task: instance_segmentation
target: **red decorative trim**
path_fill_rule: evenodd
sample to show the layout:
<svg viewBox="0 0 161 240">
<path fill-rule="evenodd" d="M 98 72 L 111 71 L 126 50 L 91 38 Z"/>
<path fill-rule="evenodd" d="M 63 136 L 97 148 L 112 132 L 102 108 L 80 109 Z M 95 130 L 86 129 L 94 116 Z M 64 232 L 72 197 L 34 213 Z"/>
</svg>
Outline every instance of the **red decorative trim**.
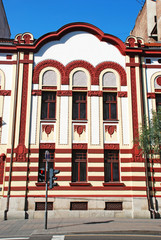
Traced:
<svg viewBox="0 0 161 240">
<path fill-rule="evenodd" d="M 57 87 L 58 86 L 42 86 L 42 89 L 46 89 L 50 90 L 51 88 L 51 90 L 55 89 L 56 91 Z"/>
<path fill-rule="evenodd" d="M 5 96 L 11 96 L 11 90 L 0 90 L 0 95 Z"/>
<path fill-rule="evenodd" d="M 144 172 L 145 173 L 145 167 L 121 167 L 121 172 Z M 160 169 L 161 170 L 161 169 Z M 161 171 L 160 172 L 161 172 Z"/>
<path fill-rule="evenodd" d="M 55 143 L 40 143 L 40 149 L 55 149 Z"/>
<path fill-rule="evenodd" d="M 115 150 L 119 150 L 119 144 L 104 144 L 104 149 Z"/>
<path fill-rule="evenodd" d="M 41 96 L 42 95 L 42 91 L 40 90 L 32 90 L 32 95 Z"/>
<path fill-rule="evenodd" d="M 55 32 L 50 33 L 45 35 L 38 39 L 34 47 L 38 52 L 39 48 L 48 42 L 61 39 L 62 37 L 68 33 L 75 31 L 84 31 L 94 35 L 96 37 L 101 41 L 107 42 L 110 43 L 116 47 L 120 51 L 122 55 L 125 55 L 126 48 L 123 42 L 119 39 L 114 36 L 103 33 L 101 30 L 93 25 L 86 23 L 77 23 L 77 22 L 75 23 L 67 24 Z"/>
<path fill-rule="evenodd" d="M 128 93 L 127 95 L 127 92 L 118 92 L 118 97 L 127 97 Z"/>
<path fill-rule="evenodd" d="M 111 91 L 115 91 L 116 92 L 117 91 L 117 87 L 112 87 L 114 88 L 108 87 L 103 87 L 103 90 Z"/>
<path fill-rule="evenodd" d="M 86 125 L 74 125 L 74 133 L 76 130 L 80 138 L 80 135 L 84 132 L 82 131 L 86 131 Z"/>
<path fill-rule="evenodd" d="M 78 144 L 74 143 L 76 144 L 72 144 L 72 148 L 75 149 L 87 149 L 88 147 L 88 145 L 86 144 Z"/>
<path fill-rule="evenodd" d="M 61 90 L 57 91 L 57 96 L 72 96 L 72 91 L 66 90 Z"/>
<path fill-rule="evenodd" d="M 120 149 L 120 153 L 125 154 L 132 154 L 133 153 L 133 149 Z"/>
<path fill-rule="evenodd" d="M 23 79 L 22 92 L 21 109 L 20 129 L 19 142 L 19 144 L 17 148 L 16 160 L 19 161 L 27 161 L 26 154 L 28 151 L 25 146 L 25 140 L 26 122 L 27 107 L 28 93 L 28 78 L 29 64 L 24 64 L 23 73 Z M 29 55 L 30 54 L 26 53 L 24 55 L 24 60 L 29 60 Z"/>
<path fill-rule="evenodd" d="M 19 60 L 19 63 L 22 63 L 25 64 L 23 63 L 32 64 L 34 63 L 33 60 L 29 60 L 27 59 L 25 60 Z"/>
<path fill-rule="evenodd" d="M 105 132 L 108 132 L 110 135 L 111 137 L 113 135 L 114 131 L 116 131 L 117 128 L 116 125 L 105 125 Z"/>
<path fill-rule="evenodd" d="M 104 154 L 104 149 L 88 149 L 88 153 L 94 154 L 92 153 Z"/>
<path fill-rule="evenodd" d="M 55 153 L 72 153 L 72 149 L 55 149 Z"/>
<path fill-rule="evenodd" d="M 74 87 L 71 89 L 76 90 L 87 90 L 89 88 L 85 87 Z"/>
<path fill-rule="evenodd" d="M 71 162 L 72 158 L 67 157 L 63 158 L 59 158 L 55 157 L 55 162 L 65 162 L 63 163 L 69 162 L 67 163 Z"/>
<path fill-rule="evenodd" d="M 159 86 L 161 86 L 161 76 L 157 77 L 156 81 Z"/>
<path fill-rule="evenodd" d="M 129 67 L 140 67 L 140 63 L 126 63 L 126 66 Z"/>
<path fill-rule="evenodd" d="M 156 98 L 156 94 L 154 93 L 147 93 L 147 98 L 151 98 L 154 99 Z"/>
<path fill-rule="evenodd" d="M 111 187 L 117 186 L 115 187 L 119 186 L 122 187 L 120 186 L 124 187 L 126 185 L 124 183 L 116 182 L 105 182 L 104 181 L 103 186 L 113 186 Z"/>
<path fill-rule="evenodd" d="M 83 182 L 72 182 L 71 181 L 70 186 L 91 186 L 91 183 Z"/>
<path fill-rule="evenodd" d="M 48 135 L 47 136 L 52 132 L 50 131 L 54 131 L 54 125 L 42 125 L 42 131 L 46 131 L 44 132 Z"/>
<path fill-rule="evenodd" d="M 11 60 L 12 59 L 12 55 L 6 55 L 6 59 Z"/>
<path fill-rule="evenodd" d="M 103 92 L 101 91 L 88 91 L 88 96 L 92 96 L 90 97 L 95 96 L 102 97 L 103 96 Z"/>
<path fill-rule="evenodd" d="M 15 150 L 13 151 L 16 153 L 16 157 L 15 161 L 20 162 L 26 162 L 27 160 L 26 154 L 28 153 L 28 150 L 23 143 L 19 143 L 19 144 Z"/>
<path fill-rule="evenodd" d="M 91 84 L 95 85 L 99 85 L 99 76 L 102 71 L 107 68 L 110 68 L 116 70 L 120 76 L 120 85 L 123 86 L 127 86 L 127 80 L 126 73 L 123 67 L 118 64 L 119 63 L 111 62 L 104 62 L 96 66 L 95 78 L 94 83 Z"/>
<path fill-rule="evenodd" d="M 88 162 L 94 163 L 96 163 L 94 162 L 101 163 L 99 162 L 104 163 L 104 157 L 102 158 L 92 158 L 88 157 Z"/>
<path fill-rule="evenodd" d="M 27 172 L 28 171 L 28 167 L 12 167 L 12 171 L 15 172 Z M 10 170 L 10 167 L 6 167 L 5 170 L 7 172 L 11 171 Z"/>
<path fill-rule="evenodd" d="M 155 92 L 161 92 L 161 89 L 155 89 Z"/>
<path fill-rule="evenodd" d="M 42 69 L 46 68 L 47 67 L 54 67 L 58 69 L 61 75 L 62 82 L 64 80 L 65 76 L 65 67 L 60 63 L 54 60 L 46 60 L 44 61 L 43 61 L 37 64 L 34 69 L 33 76 L 33 84 L 38 84 L 39 82 L 39 75 Z"/>
<path fill-rule="evenodd" d="M 0 61 L 0 64 L 4 64 L 9 65 L 17 64 L 17 61 Z"/>
</svg>

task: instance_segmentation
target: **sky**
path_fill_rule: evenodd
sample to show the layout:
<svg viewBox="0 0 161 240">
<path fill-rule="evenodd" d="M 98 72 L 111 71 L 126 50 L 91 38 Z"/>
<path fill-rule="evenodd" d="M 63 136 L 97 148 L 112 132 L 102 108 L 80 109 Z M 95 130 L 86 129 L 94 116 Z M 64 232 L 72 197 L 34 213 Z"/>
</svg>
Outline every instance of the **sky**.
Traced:
<svg viewBox="0 0 161 240">
<path fill-rule="evenodd" d="M 142 7 L 141 3 L 145 0 L 81 0 L 3 0 L 3 2 L 11 32 L 11 38 L 14 38 L 17 34 L 21 33 L 28 32 L 32 33 L 35 39 L 36 39 L 47 33 L 56 31 L 60 28 L 66 24 L 74 22 L 86 22 L 92 24 L 101 29 L 104 33 L 111 34 L 119 38 L 124 42 L 129 35 L 135 24 L 135 21 L 138 14 Z"/>
</svg>

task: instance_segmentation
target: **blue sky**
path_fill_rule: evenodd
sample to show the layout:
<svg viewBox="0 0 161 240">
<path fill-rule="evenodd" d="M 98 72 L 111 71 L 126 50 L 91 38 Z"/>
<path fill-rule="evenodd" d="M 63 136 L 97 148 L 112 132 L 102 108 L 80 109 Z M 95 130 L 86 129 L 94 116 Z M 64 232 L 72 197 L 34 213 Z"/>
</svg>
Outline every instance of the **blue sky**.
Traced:
<svg viewBox="0 0 161 240">
<path fill-rule="evenodd" d="M 142 6 L 138 2 L 143 2 L 143 0 L 77 0 L 3 0 L 3 2 L 6 12 L 11 31 L 11 38 L 14 38 L 16 34 L 20 33 L 29 32 L 33 34 L 36 39 L 49 32 L 55 31 L 64 25 L 68 23 L 75 22 L 85 22 L 90 23 L 101 29 L 103 32 L 114 35 L 121 39 L 123 41 L 125 41 L 127 36 L 129 36 L 130 32 L 134 27 L 136 18 Z"/>
</svg>

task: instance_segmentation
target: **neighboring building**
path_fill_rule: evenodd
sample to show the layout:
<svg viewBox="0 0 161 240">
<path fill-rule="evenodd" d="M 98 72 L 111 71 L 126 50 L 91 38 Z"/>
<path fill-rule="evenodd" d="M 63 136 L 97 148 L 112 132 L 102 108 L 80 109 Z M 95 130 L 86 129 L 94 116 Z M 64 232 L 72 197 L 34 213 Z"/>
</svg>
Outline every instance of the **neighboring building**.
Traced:
<svg viewBox="0 0 161 240">
<path fill-rule="evenodd" d="M 10 38 L 10 30 L 7 19 L 3 4 L 2 0 L 0 0 L 0 38 Z"/>
<path fill-rule="evenodd" d="M 161 204 L 161 195 L 160 176 L 161 168 L 159 156 L 148 164 L 149 173 L 150 197 L 157 205 L 148 205 L 147 194 L 145 162 L 134 140 L 137 138 L 139 129 L 142 123 L 144 111 L 147 115 L 156 109 L 156 103 L 160 105 L 161 83 L 161 44 L 156 47 L 144 43 L 142 39 L 131 36 L 127 38 L 125 45 L 119 38 L 104 33 L 99 29 L 92 25 L 84 23 L 73 23 L 65 26 L 55 32 L 47 34 L 35 41 L 31 33 L 18 34 L 12 42 L 0 43 L 0 151 L 1 155 L 0 162 L 0 208 L 1 218 L 8 218 L 12 217 L 27 218 L 43 217 L 44 213 L 45 189 L 45 183 L 43 177 L 45 167 L 44 156 L 45 150 L 49 150 L 51 158 L 49 167 L 61 170 L 56 181 L 59 185 L 48 191 L 49 197 L 49 217 L 77 217 L 94 216 L 144 218 L 150 218 L 150 208 L 160 212 Z"/>
<path fill-rule="evenodd" d="M 135 25 L 132 31 L 131 30 L 131 34 L 137 37 L 141 37 L 143 38 L 145 42 L 152 42 L 161 41 L 161 1 L 159 0 L 146 0 L 144 5 L 142 9 L 139 13 L 137 17 Z"/>
</svg>

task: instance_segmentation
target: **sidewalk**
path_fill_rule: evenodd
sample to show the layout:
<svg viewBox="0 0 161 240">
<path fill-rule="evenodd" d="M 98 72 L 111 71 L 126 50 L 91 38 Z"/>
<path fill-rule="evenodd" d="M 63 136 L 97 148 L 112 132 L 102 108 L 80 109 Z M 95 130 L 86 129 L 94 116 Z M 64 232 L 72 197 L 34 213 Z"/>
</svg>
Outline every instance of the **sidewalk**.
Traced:
<svg viewBox="0 0 161 240">
<path fill-rule="evenodd" d="M 35 234 L 59 234 L 65 235 L 69 234 L 88 233 L 95 233 L 93 234 L 102 233 L 131 233 L 135 232 L 136 233 L 157 234 L 161 235 L 161 219 L 125 219 L 103 218 L 99 218 L 95 219 L 91 218 L 82 218 L 64 219 L 48 219 L 48 228 L 46 231 L 44 228 L 44 220 L 42 219 L 15 220 L 0 221 L 0 238 L 5 237 L 26 237 Z"/>
</svg>

